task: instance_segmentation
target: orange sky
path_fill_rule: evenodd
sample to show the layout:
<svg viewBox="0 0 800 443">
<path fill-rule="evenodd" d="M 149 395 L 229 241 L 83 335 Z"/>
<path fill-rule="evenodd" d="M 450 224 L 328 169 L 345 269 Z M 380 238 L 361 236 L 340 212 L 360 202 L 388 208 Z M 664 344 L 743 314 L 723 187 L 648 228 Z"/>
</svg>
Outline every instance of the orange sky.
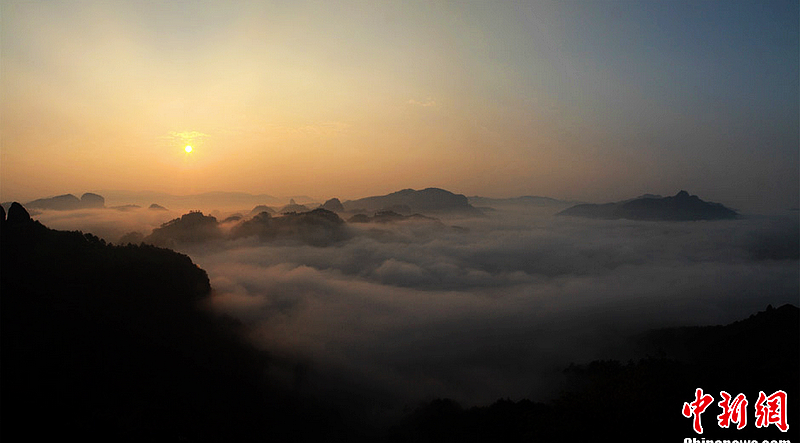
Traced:
<svg viewBox="0 0 800 443">
<path fill-rule="evenodd" d="M 797 23 L 774 11 L 732 10 L 721 3 L 663 9 L 669 3 L 573 2 L 567 5 L 481 2 L 430 3 L 364 2 L 113 2 L 5 1 L 2 6 L 0 197 L 3 201 L 106 189 L 153 190 L 181 194 L 218 190 L 287 195 L 352 198 L 409 188 L 440 187 L 468 195 L 511 196 L 528 194 L 589 200 L 621 199 L 647 192 L 671 194 L 683 188 L 704 198 L 740 205 L 764 203 L 783 208 L 798 200 Z M 774 4 L 796 12 L 796 3 Z M 753 56 L 762 68 L 751 69 Z M 708 25 L 704 13 L 718 20 Z"/>
</svg>

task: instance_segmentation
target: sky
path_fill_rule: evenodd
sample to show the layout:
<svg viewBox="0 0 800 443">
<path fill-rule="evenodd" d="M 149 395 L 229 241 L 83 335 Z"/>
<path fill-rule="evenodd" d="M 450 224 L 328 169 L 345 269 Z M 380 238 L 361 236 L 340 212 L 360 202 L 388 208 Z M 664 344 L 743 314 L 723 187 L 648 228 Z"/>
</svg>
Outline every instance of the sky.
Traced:
<svg viewBox="0 0 800 443">
<path fill-rule="evenodd" d="M 595 202 L 614 201 L 648 193 L 671 195 L 681 190 L 743 210 L 784 210 L 798 205 L 800 186 L 798 2 L 794 1 L 739 1 L 403 2 L 25 1 L 3 0 L 0 15 L 0 201 L 26 201 L 47 196 L 103 190 L 152 190 L 181 195 L 212 191 L 239 191 L 258 194 L 356 198 L 410 188 L 440 187 L 457 193 L 495 197 L 538 195 Z"/>
</svg>

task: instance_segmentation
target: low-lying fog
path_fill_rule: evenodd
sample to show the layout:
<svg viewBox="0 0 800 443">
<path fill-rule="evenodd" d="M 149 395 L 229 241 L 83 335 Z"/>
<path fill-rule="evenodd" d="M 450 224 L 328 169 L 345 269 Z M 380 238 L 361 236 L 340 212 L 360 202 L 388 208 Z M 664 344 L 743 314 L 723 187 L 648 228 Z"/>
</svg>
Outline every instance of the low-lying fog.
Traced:
<svg viewBox="0 0 800 443">
<path fill-rule="evenodd" d="M 708 222 L 667 222 L 605 221 L 553 216 L 548 210 L 513 211 L 493 211 L 485 218 L 442 220 L 443 226 L 423 219 L 384 224 L 347 224 L 352 236 L 325 248 L 284 241 L 265 242 L 255 237 L 178 246 L 209 274 L 214 292 L 210 305 L 251 325 L 251 338 L 277 358 L 271 374 L 276 382 L 293 386 L 303 394 L 362 399 L 366 402 L 389 407 L 445 396 L 467 404 L 488 404 L 502 397 L 544 400 L 559 388 L 561 370 L 570 363 L 595 359 L 639 357 L 629 337 L 649 329 L 669 326 L 722 324 L 745 318 L 769 305 L 799 304 L 798 213 Z M 144 209 L 126 212 L 103 210 L 41 213 L 33 217 L 54 229 L 81 229 L 114 241 L 134 229 L 144 234 L 180 213 L 149 212 Z"/>
</svg>

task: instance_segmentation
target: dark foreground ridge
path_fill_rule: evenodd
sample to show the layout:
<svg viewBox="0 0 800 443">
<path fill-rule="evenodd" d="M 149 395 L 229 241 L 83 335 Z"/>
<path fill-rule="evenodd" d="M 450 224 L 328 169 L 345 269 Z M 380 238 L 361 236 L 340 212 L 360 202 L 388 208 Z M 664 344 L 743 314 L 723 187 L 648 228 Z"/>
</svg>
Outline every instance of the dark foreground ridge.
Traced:
<svg viewBox="0 0 800 443">
<path fill-rule="evenodd" d="M 500 400 L 489 406 L 465 408 L 448 399 L 438 399 L 418 408 L 392 431 L 392 442 L 482 442 L 487 441 L 576 442 L 608 440 L 614 441 L 681 442 L 687 437 L 707 440 L 750 441 L 798 441 L 800 418 L 796 401 L 800 393 L 800 310 L 791 304 L 775 309 L 771 307 L 747 319 L 724 326 L 676 328 L 652 331 L 640 338 L 646 357 L 636 361 L 605 360 L 570 366 L 563 371 L 567 378 L 562 394 L 552 402 Z M 760 390 L 769 395 L 779 390 L 786 391 L 788 400 L 788 433 L 780 432 L 774 424 L 764 428 L 756 428 L 755 407 Z M 746 394 L 747 427 L 738 431 L 734 422 L 728 430 L 718 426 L 720 391 L 725 391 L 733 396 Z M 715 399 L 701 417 L 704 433 L 700 436 L 692 430 L 692 420 L 681 415 L 682 404 L 694 402 L 697 387 Z"/>
<path fill-rule="evenodd" d="M 0 222 L 0 237 L 2 272 L 0 299 L 2 355 L 2 414 L 0 424 L 3 442 L 24 435 L 36 435 L 37 439 L 56 441 L 72 435 L 83 441 L 314 441 L 336 429 L 337 421 L 329 419 L 335 412 L 318 408 L 268 384 L 265 374 L 272 359 L 241 341 L 239 323 L 213 315 L 202 304 L 210 292 L 209 277 L 186 256 L 169 250 L 147 245 L 112 246 L 89 233 L 54 231 L 31 219 L 24 207 L 14 202 Z"/>
<path fill-rule="evenodd" d="M 563 215 L 601 219 L 620 219 L 660 221 L 685 221 L 731 219 L 738 217 L 736 212 L 718 203 L 706 202 L 694 195 L 690 195 L 685 191 L 681 191 L 673 197 L 661 197 L 648 195 L 622 202 L 601 204 L 582 204 L 571 207 L 556 214 Z"/>
</svg>

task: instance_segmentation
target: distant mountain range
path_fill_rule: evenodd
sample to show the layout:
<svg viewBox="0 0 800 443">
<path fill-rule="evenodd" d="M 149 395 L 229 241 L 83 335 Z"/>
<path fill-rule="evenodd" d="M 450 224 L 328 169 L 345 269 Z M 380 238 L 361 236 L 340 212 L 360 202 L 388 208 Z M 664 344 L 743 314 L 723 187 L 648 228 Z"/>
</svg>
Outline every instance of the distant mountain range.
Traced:
<svg viewBox="0 0 800 443">
<path fill-rule="evenodd" d="M 101 192 L 108 200 L 125 204 L 131 204 L 148 205 L 154 202 L 169 208 L 208 209 L 219 207 L 236 207 L 241 208 L 259 205 L 272 205 L 279 206 L 285 204 L 288 198 L 281 198 L 266 194 L 253 194 L 238 192 L 211 192 L 188 195 L 174 195 L 162 192 L 144 191 L 121 191 L 110 190 Z M 314 200 L 304 196 L 293 197 L 302 202 L 309 202 Z"/>
<path fill-rule="evenodd" d="M 447 213 L 475 216 L 483 216 L 482 212 L 470 204 L 466 196 L 437 188 L 428 188 L 421 190 L 406 189 L 382 196 L 375 196 L 354 200 L 349 200 L 342 203 L 345 210 L 349 212 L 355 212 L 372 213 L 390 210 L 401 214 L 420 213 L 432 213 L 436 214 Z"/>
<path fill-rule="evenodd" d="M 336 212 L 371 215 L 380 212 L 390 211 L 401 215 L 424 214 L 443 215 L 480 216 L 497 208 L 550 208 L 554 210 L 569 207 L 556 214 L 601 219 L 664 220 L 710 220 L 736 218 L 737 212 L 718 203 L 707 202 L 683 190 L 671 197 L 649 194 L 632 199 L 607 204 L 585 204 L 539 196 L 523 196 L 508 198 L 468 197 L 438 188 L 427 188 L 422 190 L 406 189 L 385 195 L 373 196 L 341 202 L 333 197 L 320 206 L 311 197 L 299 196 L 288 199 L 290 204 L 283 206 L 285 199 L 265 194 L 256 195 L 233 192 L 215 192 L 183 196 L 147 191 L 140 192 L 108 191 L 111 195 L 110 200 L 123 206 L 105 206 L 105 197 L 92 193 L 84 193 L 80 199 L 71 194 L 39 199 L 26 203 L 24 207 L 34 210 L 71 210 L 93 208 L 107 208 L 121 210 L 139 209 L 140 205 L 156 210 L 168 208 L 239 208 L 248 206 L 255 207 L 250 213 L 251 217 L 263 211 L 272 213 L 305 212 L 317 207 Z M 10 203 L 2 203 L 6 211 Z"/>
<path fill-rule="evenodd" d="M 698 197 L 683 190 L 671 197 L 662 197 L 648 194 L 637 198 L 614 203 L 598 204 L 579 204 L 557 213 L 561 215 L 600 219 L 614 219 L 680 221 L 730 219 L 737 217 L 737 212 L 718 203 L 703 201 Z"/>
</svg>

